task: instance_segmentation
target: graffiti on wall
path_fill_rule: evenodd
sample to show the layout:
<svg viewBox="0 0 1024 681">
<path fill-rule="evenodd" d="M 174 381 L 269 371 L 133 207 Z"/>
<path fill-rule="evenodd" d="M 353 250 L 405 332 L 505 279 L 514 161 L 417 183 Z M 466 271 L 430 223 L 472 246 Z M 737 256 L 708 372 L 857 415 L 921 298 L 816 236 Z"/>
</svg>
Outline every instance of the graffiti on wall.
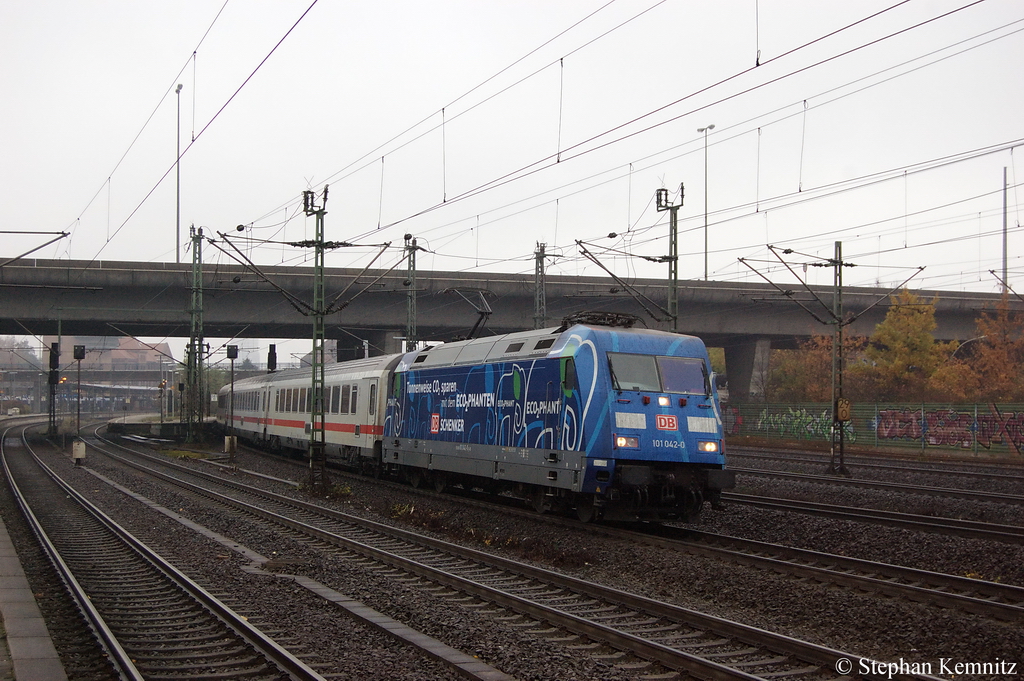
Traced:
<svg viewBox="0 0 1024 681">
<path fill-rule="evenodd" d="M 788 408 L 782 412 L 765 408 L 760 413 L 756 427 L 757 431 L 773 435 L 797 437 L 803 439 L 819 439 L 830 440 L 832 431 L 832 412 L 828 408 L 818 411 L 814 411 L 803 408 L 796 409 Z M 852 422 L 846 422 L 844 428 L 846 441 L 853 443 L 856 439 L 856 435 Z"/>
<path fill-rule="evenodd" d="M 929 411 L 905 408 L 880 410 L 875 424 L 876 433 L 879 440 L 923 441 L 926 446 L 945 446 L 972 449 L 977 444 L 989 450 L 993 444 L 1001 444 L 1012 448 L 1020 455 L 1024 446 L 1024 412 L 1001 413 L 995 404 L 991 404 L 987 414 L 978 413 L 976 419 L 973 411 L 959 411 L 947 408 Z"/>
<path fill-rule="evenodd" d="M 732 406 L 722 406 L 721 412 L 722 416 L 723 431 L 724 435 L 732 436 L 733 435 L 739 435 L 743 422 L 742 416 L 738 407 Z"/>
</svg>

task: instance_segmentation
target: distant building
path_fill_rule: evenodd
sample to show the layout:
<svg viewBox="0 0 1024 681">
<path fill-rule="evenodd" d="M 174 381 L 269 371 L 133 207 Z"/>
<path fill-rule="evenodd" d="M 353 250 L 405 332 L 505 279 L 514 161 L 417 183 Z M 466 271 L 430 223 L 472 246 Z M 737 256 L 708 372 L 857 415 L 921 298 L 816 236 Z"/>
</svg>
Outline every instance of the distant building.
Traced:
<svg viewBox="0 0 1024 681">
<path fill-rule="evenodd" d="M 83 411 L 160 411 L 161 383 L 165 386 L 163 393 L 170 403 L 178 381 L 178 366 L 167 343 L 148 345 L 131 337 L 87 337 L 63 336 L 60 340 L 60 369 L 62 382 L 58 387 L 56 396 L 62 406 L 77 399 L 77 388 L 80 369 Z M 42 338 L 45 346 L 40 363 L 48 369 L 49 347 L 59 339 L 53 335 Z M 80 362 L 74 359 L 74 346 L 85 346 L 85 356 Z M 47 383 L 44 375 L 41 402 L 48 400 Z"/>
<path fill-rule="evenodd" d="M 81 365 L 82 371 L 115 371 L 119 376 L 122 372 L 157 371 L 174 362 L 169 344 L 162 343 L 147 345 L 131 337 L 87 337 L 63 336 L 60 340 L 60 361 L 62 371 L 77 367 L 77 363 L 74 359 L 74 346 L 84 345 L 86 353 Z M 47 349 L 59 339 L 54 336 L 48 336 L 43 339 Z"/>
</svg>

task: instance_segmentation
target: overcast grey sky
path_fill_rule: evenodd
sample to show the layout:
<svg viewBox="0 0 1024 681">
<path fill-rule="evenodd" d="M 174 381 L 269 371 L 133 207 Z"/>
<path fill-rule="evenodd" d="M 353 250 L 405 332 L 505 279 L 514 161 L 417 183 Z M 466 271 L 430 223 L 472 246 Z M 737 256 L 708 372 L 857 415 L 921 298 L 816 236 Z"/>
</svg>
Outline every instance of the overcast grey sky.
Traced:
<svg viewBox="0 0 1024 681">
<path fill-rule="evenodd" d="M 399 259 L 403 234 L 413 233 L 430 252 L 417 259 L 422 269 L 532 271 L 535 242 L 546 241 L 551 274 L 601 273 L 578 254 L 579 239 L 623 276 L 666 276 L 665 268 L 634 256 L 667 254 L 667 214 L 654 210 L 655 189 L 686 184 L 680 219 L 680 275 L 704 278 L 704 198 L 707 193 L 709 279 L 757 279 L 739 257 L 768 273 L 766 243 L 828 258 L 837 239 L 858 268 L 845 275 L 851 285 L 895 284 L 924 265 L 913 286 L 948 290 L 998 290 L 989 270 L 1002 268 L 1002 173 L 1008 172 L 1011 285 L 1024 281 L 1018 183 L 1024 182 L 1020 144 L 1024 136 L 1024 3 L 1015 0 L 803 1 L 578 0 L 341 2 L 334 0 L 91 1 L 0 2 L 0 156 L 0 231 L 71 232 L 33 255 L 50 258 L 186 262 L 192 255 L 177 251 L 175 231 L 175 125 L 180 103 L 182 241 L 193 223 L 212 235 L 245 223 L 244 239 L 279 242 L 311 237 L 312 223 L 301 214 L 301 191 L 329 185 L 327 239 L 394 244 L 385 265 Z M 239 242 L 260 263 L 303 264 L 312 254 L 292 246 Z M 3 256 L 19 255 L 51 237 L 4 235 Z M 363 266 L 371 248 L 331 252 L 330 266 Z M 810 271 L 811 280 L 828 284 L 831 274 Z M 205 261 L 228 261 L 208 247 Z"/>
</svg>

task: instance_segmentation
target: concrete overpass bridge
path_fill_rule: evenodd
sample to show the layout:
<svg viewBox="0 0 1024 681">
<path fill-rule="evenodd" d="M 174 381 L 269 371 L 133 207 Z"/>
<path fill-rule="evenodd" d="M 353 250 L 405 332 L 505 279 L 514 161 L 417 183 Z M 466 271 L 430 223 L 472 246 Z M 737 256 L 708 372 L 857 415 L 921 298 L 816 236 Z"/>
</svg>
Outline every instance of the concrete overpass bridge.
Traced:
<svg viewBox="0 0 1024 681">
<path fill-rule="evenodd" d="M 0 267 L 0 334 L 189 337 L 192 274 L 190 264 L 25 259 Z M 808 292 L 797 287 L 789 298 L 765 283 L 681 281 L 678 288 L 679 332 L 701 337 L 709 347 L 724 347 L 733 399 L 748 395 L 755 366 L 771 347 L 794 347 L 798 340 L 831 331 L 792 301 L 798 299 L 821 309 Z M 534 327 L 534 283 L 532 274 L 418 271 L 416 281 L 418 338 L 445 340 L 468 333 L 479 317 L 473 305 L 482 290 L 492 311 L 483 334 L 517 331 Z M 203 315 L 206 338 L 310 338 L 312 320 L 302 315 L 272 286 L 239 265 L 206 265 L 203 275 Z M 328 301 L 349 287 L 343 301 L 366 289 L 340 312 L 328 318 L 327 335 L 339 341 L 339 358 L 361 356 L 363 339 L 377 352 L 397 352 L 405 332 L 407 297 L 410 287 L 402 270 L 378 278 L 380 271 L 362 274 L 357 269 L 329 268 L 326 272 Z M 557 325 L 565 315 L 584 310 L 620 312 L 639 315 L 650 328 L 669 329 L 668 322 L 656 322 L 620 284 L 607 277 L 546 276 L 547 325 Z M 973 338 L 978 313 L 999 301 L 997 294 L 917 290 L 917 295 L 936 300 L 937 337 L 944 340 Z M 849 329 L 868 336 L 888 310 L 888 299 L 869 309 L 887 290 L 848 287 L 843 292 L 844 310 L 856 314 L 868 309 Z M 269 266 L 260 268 L 278 286 L 305 300 L 312 300 L 313 268 Z M 638 279 L 628 282 L 635 290 L 664 308 L 667 302 L 668 280 Z M 831 287 L 813 287 L 814 293 L 831 306 Z"/>
</svg>

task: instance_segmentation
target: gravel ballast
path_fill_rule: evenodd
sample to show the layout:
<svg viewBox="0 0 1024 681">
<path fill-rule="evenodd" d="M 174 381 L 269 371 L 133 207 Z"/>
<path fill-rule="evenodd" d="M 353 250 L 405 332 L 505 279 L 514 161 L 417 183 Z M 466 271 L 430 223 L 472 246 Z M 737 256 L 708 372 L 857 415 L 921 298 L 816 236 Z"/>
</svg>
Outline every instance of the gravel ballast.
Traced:
<svg viewBox="0 0 1024 681">
<path fill-rule="evenodd" d="M 320 502 L 352 514 L 405 527 L 515 559 L 532 562 L 598 582 L 875 659 L 937 662 L 940 657 L 965 661 L 1014 660 L 1024 648 L 1024 635 L 1018 626 L 994 622 L 986 618 L 800 580 L 761 570 L 596 535 L 583 527 L 558 527 L 543 520 L 461 505 L 454 499 L 425 497 L 406 491 L 382 488 L 369 479 L 344 478 L 351 494 L 342 499 Z M 499 621 L 453 601 L 398 581 L 221 512 L 217 507 L 113 464 L 100 455 L 91 455 L 86 465 L 123 485 L 265 556 L 287 559 L 289 572 L 306 575 L 520 679 L 634 679 L 639 675 Z M 309 651 L 341 678 L 374 678 L 386 670 L 388 679 L 456 678 L 452 671 L 359 625 L 288 580 L 249 574 L 241 569 L 249 562 L 120 493 L 83 470 L 75 470 L 64 455 L 46 457 L 81 490 L 160 551 L 179 560 L 201 581 L 242 601 L 241 611 L 309 642 Z M 719 511 L 705 510 L 700 528 L 709 531 L 931 570 L 1024 585 L 1024 551 L 1021 547 L 738 506 Z M 907 500 L 894 492 L 836 490 L 817 483 L 785 482 L 792 497 L 854 506 L 857 499 L 907 512 Z M 264 456 L 238 453 L 238 465 L 281 478 L 301 479 L 304 471 Z M 247 483 L 302 497 L 301 493 L 269 481 L 246 477 Z M 945 501 L 944 512 L 971 512 L 977 503 Z M 784 485 L 760 480 L 736 491 L 780 495 L 759 485 Z M 1008 519 L 1021 509 L 996 509 Z M 212 466 L 191 462 L 207 472 Z"/>
</svg>

